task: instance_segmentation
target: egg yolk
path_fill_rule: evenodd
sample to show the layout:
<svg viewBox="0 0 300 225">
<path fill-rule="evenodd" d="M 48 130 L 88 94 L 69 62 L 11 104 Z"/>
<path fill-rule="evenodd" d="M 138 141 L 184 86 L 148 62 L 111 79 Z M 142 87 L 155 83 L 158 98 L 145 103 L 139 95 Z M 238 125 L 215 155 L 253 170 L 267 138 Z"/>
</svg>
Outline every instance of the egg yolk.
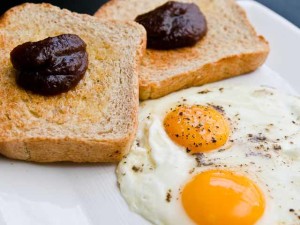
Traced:
<svg viewBox="0 0 300 225">
<path fill-rule="evenodd" d="M 228 122 L 223 116 L 220 112 L 211 107 L 194 105 L 195 106 L 180 106 L 173 110 L 167 114 L 164 120 L 164 126 L 165 130 L 170 138 L 176 143 L 186 148 L 188 152 L 194 153 L 207 152 L 219 148 L 225 144 L 229 136 L 229 131 L 230 131 Z"/>
<path fill-rule="evenodd" d="M 184 188 L 182 194 L 182 203 L 185 210 L 189 217 L 198 225 L 252 225 L 256 223 L 263 214 L 265 207 L 265 203 L 263 195 L 256 185 L 252 181 L 245 177 L 236 175 L 229 171 L 215 170 L 210 170 L 196 175 Z"/>
</svg>

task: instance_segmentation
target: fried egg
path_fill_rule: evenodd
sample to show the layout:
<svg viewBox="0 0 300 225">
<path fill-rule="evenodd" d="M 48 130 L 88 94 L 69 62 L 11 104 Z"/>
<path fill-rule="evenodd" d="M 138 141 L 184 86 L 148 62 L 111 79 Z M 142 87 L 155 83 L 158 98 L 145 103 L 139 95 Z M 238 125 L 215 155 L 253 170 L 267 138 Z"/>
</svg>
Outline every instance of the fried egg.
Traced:
<svg viewBox="0 0 300 225">
<path fill-rule="evenodd" d="M 236 86 L 211 84 L 174 93 L 157 100 L 152 100 L 141 103 L 139 117 L 139 127 L 136 140 L 130 152 L 118 165 L 117 174 L 121 192 L 131 209 L 155 224 L 240 225 L 277 225 L 281 224 L 292 225 L 300 223 L 300 98 L 288 95 L 271 88 L 260 86 Z"/>
</svg>

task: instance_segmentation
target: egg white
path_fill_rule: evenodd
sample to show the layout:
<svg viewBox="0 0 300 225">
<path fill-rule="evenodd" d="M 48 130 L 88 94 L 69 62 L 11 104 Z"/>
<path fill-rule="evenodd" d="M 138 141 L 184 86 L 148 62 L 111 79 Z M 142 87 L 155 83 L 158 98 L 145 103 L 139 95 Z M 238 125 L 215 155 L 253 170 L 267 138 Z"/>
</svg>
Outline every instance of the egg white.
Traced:
<svg viewBox="0 0 300 225">
<path fill-rule="evenodd" d="M 266 201 L 266 208 L 264 214 L 257 224 L 261 225 L 288 224 L 299 224 L 300 208 L 300 98 L 291 96 L 270 88 L 258 86 L 236 86 L 211 84 L 202 87 L 192 88 L 175 93 L 162 98 L 141 103 L 139 117 L 139 127 L 136 141 L 130 152 L 120 163 L 117 169 L 117 174 L 121 192 L 131 209 L 140 214 L 155 224 L 194 224 L 186 214 L 181 204 L 181 191 L 185 184 L 194 176 L 203 171 L 217 168 L 231 171 L 247 177 L 257 184 L 262 191 Z M 231 131 L 230 139 L 225 145 L 215 151 L 197 157 L 187 154 L 184 147 L 178 145 L 169 138 L 164 129 L 163 121 L 168 111 L 180 104 L 185 105 L 210 105 L 223 108 L 224 116 L 230 121 Z"/>
</svg>

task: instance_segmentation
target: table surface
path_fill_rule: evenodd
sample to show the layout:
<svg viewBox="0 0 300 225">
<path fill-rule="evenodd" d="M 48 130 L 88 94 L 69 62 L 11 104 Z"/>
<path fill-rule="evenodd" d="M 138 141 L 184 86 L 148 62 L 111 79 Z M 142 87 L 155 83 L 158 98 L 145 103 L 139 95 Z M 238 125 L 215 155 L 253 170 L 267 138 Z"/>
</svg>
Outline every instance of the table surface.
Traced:
<svg viewBox="0 0 300 225">
<path fill-rule="evenodd" d="M 284 17 L 293 23 L 300 28 L 300 0 L 256 0 L 265 5 L 271 9 Z M 105 0 L 91 0 L 87 1 L 77 0 L 32 0 L 29 2 L 48 2 L 52 4 L 78 12 L 82 13 L 93 14 L 100 6 L 106 2 Z M 6 0 L 2 1 L 1 0 L 0 13 L 1 14 L 11 7 L 22 3 L 27 1 L 17 0 Z"/>
</svg>

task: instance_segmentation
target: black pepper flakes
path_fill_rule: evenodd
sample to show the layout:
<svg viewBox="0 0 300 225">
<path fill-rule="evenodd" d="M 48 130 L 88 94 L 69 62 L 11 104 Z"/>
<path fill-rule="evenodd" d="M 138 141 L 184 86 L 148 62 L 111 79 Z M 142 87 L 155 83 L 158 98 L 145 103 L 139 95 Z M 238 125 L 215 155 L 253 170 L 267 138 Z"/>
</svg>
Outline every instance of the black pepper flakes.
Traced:
<svg viewBox="0 0 300 225">
<path fill-rule="evenodd" d="M 211 141 L 213 142 L 211 143 L 216 143 L 217 141 L 213 136 Z"/>
<path fill-rule="evenodd" d="M 200 128 L 204 125 L 200 123 L 194 128 Z"/>
<path fill-rule="evenodd" d="M 189 174 L 192 174 L 195 170 L 195 168 L 192 168 L 189 172 Z"/>
<path fill-rule="evenodd" d="M 212 91 L 209 90 L 207 89 L 204 90 L 197 93 L 200 94 L 206 94 Z"/>
<path fill-rule="evenodd" d="M 221 113 L 224 113 L 225 111 L 223 107 L 218 105 L 210 104 L 208 104 L 208 105 L 216 110 Z"/>
<path fill-rule="evenodd" d="M 250 141 L 253 142 L 262 142 L 267 140 L 267 138 L 263 135 L 262 134 L 262 133 L 257 134 L 259 135 L 254 135 L 250 134 L 253 136 L 249 136 L 249 133 L 248 136 Z"/>
<path fill-rule="evenodd" d="M 171 193 L 171 189 L 169 189 L 166 195 L 166 200 L 168 203 L 171 202 L 172 197 Z"/>
<path fill-rule="evenodd" d="M 195 154 L 194 154 L 197 165 L 197 167 L 206 166 L 210 166 L 214 164 L 211 162 L 205 162 L 204 159 L 205 157 L 203 153 L 197 153 Z"/>
<path fill-rule="evenodd" d="M 139 167 L 134 165 L 132 168 L 133 171 L 136 172 L 142 172 L 143 170 L 143 169 Z"/>
<path fill-rule="evenodd" d="M 274 144 L 273 147 L 273 149 L 279 151 L 277 150 L 281 150 L 281 146 L 277 144 Z"/>
</svg>

